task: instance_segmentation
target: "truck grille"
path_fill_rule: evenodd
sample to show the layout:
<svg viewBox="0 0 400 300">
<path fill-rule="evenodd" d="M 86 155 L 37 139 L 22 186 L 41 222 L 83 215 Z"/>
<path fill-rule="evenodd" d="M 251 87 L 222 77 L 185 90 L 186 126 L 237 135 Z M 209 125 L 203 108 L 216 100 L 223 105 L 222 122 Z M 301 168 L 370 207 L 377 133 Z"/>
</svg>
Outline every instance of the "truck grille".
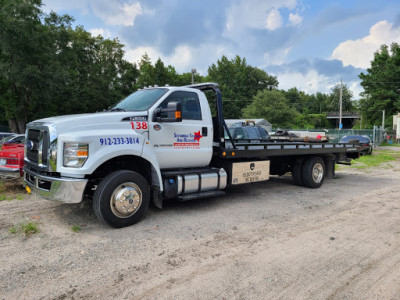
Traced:
<svg viewBox="0 0 400 300">
<path fill-rule="evenodd" d="M 32 162 L 34 163 L 38 163 L 39 161 L 38 157 L 39 155 L 39 151 L 38 146 L 40 143 L 40 138 L 39 140 L 40 134 L 40 130 L 37 130 L 31 129 L 29 130 L 28 131 L 28 137 L 27 135 L 28 140 L 32 141 L 33 142 L 33 146 L 32 149 L 26 151 L 27 159 Z"/>
<path fill-rule="evenodd" d="M 34 165 L 39 169 L 43 171 L 51 171 L 49 167 L 50 160 L 50 134 L 51 130 L 53 130 L 51 126 L 45 126 L 48 124 L 34 124 L 34 126 L 28 126 L 27 132 L 26 149 L 26 155 L 25 159 L 29 162 L 31 166 Z M 53 133 L 53 140 L 54 138 L 54 131 Z"/>
</svg>

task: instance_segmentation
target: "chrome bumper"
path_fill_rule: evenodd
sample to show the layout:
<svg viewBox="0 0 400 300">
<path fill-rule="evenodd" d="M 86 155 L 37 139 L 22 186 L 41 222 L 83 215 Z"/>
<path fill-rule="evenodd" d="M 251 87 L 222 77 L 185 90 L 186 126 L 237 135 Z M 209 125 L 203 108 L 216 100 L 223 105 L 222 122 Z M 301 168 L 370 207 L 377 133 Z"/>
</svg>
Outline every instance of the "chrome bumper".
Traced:
<svg viewBox="0 0 400 300">
<path fill-rule="evenodd" d="M 50 177 L 41 175 L 29 170 L 24 169 L 24 181 L 26 185 L 30 188 L 32 192 L 46 199 L 66 203 L 79 203 L 82 201 L 85 188 L 88 181 L 87 179 L 79 179 L 62 177 L 60 178 Z"/>
<path fill-rule="evenodd" d="M 20 169 L 18 168 L 14 168 L 0 167 L 0 177 L 8 177 L 19 178 L 21 177 L 20 173 Z"/>
</svg>

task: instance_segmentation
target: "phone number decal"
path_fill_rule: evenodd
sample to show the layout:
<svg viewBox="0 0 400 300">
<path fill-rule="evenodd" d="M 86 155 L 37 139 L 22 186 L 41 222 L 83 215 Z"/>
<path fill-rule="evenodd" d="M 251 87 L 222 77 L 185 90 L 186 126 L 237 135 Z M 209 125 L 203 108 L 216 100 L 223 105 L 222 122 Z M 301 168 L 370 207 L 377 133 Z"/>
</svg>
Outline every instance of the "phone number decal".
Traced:
<svg viewBox="0 0 400 300">
<path fill-rule="evenodd" d="M 103 138 L 100 138 L 99 141 L 101 146 L 110 145 L 114 145 L 133 144 L 138 144 L 140 143 L 139 138 L 127 137 L 120 137 L 114 138 L 116 137 L 110 138 L 111 137 L 107 137 Z"/>
</svg>

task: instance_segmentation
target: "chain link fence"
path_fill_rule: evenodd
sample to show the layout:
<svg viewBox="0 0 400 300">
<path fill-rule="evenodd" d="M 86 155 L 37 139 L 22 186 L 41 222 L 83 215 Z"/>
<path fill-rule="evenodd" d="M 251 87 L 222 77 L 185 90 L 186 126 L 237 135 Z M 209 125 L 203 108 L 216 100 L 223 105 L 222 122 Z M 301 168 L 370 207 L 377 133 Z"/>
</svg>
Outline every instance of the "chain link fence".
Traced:
<svg viewBox="0 0 400 300">
<path fill-rule="evenodd" d="M 387 133 L 382 128 L 375 125 L 373 129 L 364 129 L 360 130 L 354 129 L 323 129 L 301 130 L 287 130 L 290 131 L 300 132 L 299 131 L 326 133 L 324 134 L 329 138 L 329 142 L 338 143 L 340 139 L 347 135 L 365 135 L 369 137 L 373 143 L 374 147 L 375 147 L 386 141 Z"/>
</svg>

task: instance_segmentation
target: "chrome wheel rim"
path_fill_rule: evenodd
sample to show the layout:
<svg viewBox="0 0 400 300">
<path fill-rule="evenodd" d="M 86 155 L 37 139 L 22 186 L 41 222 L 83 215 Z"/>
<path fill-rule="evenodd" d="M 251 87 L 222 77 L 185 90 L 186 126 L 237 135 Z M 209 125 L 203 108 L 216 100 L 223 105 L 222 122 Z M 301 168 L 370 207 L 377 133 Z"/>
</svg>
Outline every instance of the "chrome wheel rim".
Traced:
<svg viewBox="0 0 400 300">
<path fill-rule="evenodd" d="M 312 173 L 313 181 L 317 183 L 320 183 L 323 177 L 324 170 L 322 164 L 318 163 L 314 166 Z"/>
<path fill-rule="evenodd" d="M 137 212 L 140 207 L 142 203 L 142 193 L 140 188 L 135 184 L 130 182 L 126 182 L 118 186 L 114 191 L 110 199 L 110 204 L 113 214 L 120 218 L 127 218 L 133 215 Z"/>
</svg>

